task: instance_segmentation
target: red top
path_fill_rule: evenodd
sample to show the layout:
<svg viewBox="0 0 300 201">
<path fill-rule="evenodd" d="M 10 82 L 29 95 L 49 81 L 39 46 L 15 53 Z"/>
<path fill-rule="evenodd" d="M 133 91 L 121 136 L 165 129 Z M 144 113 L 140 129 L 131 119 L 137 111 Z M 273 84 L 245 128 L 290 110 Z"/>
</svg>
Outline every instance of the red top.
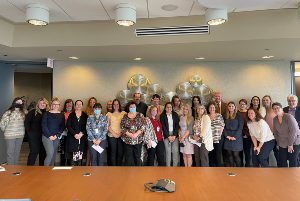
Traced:
<svg viewBox="0 0 300 201">
<path fill-rule="evenodd" d="M 162 133 L 162 126 L 159 120 L 157 119 L 150 118 L 151 122 L 153 127 L 158 141 L 162 141 L 163 140 Z"/>
<path fill-rule="evenodd" d="M 247 121 L 247 112 L 239 112 L 242 114 L 244 122 L 243 131 L 242 132 L 243 136 L 245 136 L 250 137 L 249 128 L 248 130 Z"/>
</svg>

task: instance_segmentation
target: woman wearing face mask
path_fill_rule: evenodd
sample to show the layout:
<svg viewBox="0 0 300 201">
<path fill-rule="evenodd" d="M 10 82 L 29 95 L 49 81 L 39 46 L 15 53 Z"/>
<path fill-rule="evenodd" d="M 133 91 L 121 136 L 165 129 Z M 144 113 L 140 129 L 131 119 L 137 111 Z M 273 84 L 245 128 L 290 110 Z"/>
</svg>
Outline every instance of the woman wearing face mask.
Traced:
<svg viewBox="0 0 300 201">
<path fill-rule="evenodd" d="M 190 106 L 186 104 L 184 104 L 182 108 L 183 109 L 182 114 L 182 116 L 180 116 L 179 127 L 180 125 L 179 134 L 180 151 L 183 155 L 183 159 L 185 168 L 186 167 L 191 167 L 193 162 L 192 157 L 192 156 L 194 153 L 194 145 L 190 143 L 189 138 L 191 135 L 192 137 L 194 121 L 190 111 Z"/>
<path fill-rule="evenodd" d="M 230 101 L 227 105 L 227 109 L 225 117 L 225 121 L 224 136 L 225 136 L 224 149 L 226 152 L 226 157 L 228 162 L 229 160 L 229 164 L 225 164 L 230 166 L 231 167 L 240 167 L 241 165 L 241 159 L 239 153 L 239 152 L 243 150 L 243 141 L 242 132 L 244 124 L 243 118 L 241 114 L 237 112 L 236 107 L 234 102 Z"/>
<path fill-rule="evenodd" d="M 270 153 L 274 147 L 275 146 L 275 142 L 273 134 L 270 129 L 267 123 L 263 120 L 258 111 L 251 108 L 247 111 L 247 123 L 253 144 L 253 151 L 252 156 L 253 166 L 256 167 L 268 167 L 269 165 L 269 157 Z"/>
<path fill-rule="evenodd" d="M 143 134 L 145 127 L 145 120 L 142 114 L 137 112 L 136 109 L 136 103 L 132 101 L 127 104 L 127 105 L 129 113 L 123 116 L 122 120 L 121 121 L 121 138 L 125 144 L 125 162 L 126 166 L 141 166 L 142 163 L 141 158 L 141 153 L 143 138 Z"/>
<path fill-rule="evenodd" d="M 40 98 L 37 103 L 36 108 L 30 111 L 26 116 L 24 124 L 25 125 L 25 129 L 28 135 L 29 148 L 30 150 L 28 157 L 27 164 L 29 166 L 31 166 L 35 165 L 35 162 L 38 155 L 39 155 L 39 165 L 43 167 L 46 154 L 45 149 L 42 142 L 42 128 L 41 124 L 42 120 L 42 117 L 45 112 L 49 110 L 49 104 L 46 98 Z"/>
<path fill-rule="evenodd" d="M 121 120 L 126 113 L 125 111 L 122 111 L 120 102 L 117 98 L 112 101 L 112 111 L 107 113 L 108 121 L 108 139 L 109 161 L 111 166 L 121 166 L 122 164 L 123 157 L 124 151 L 124 146 L 123 142 L 120 137 L 121 137 L 121 128 L 120 126 Z"/>
<path fill-rule="evenodd" d="M 46 157 L 44 163 L 45 166 L 53 166 L 55 163 L 56 153 L 58 146 L 59 142 L 59 138 L 60 138 L 64 130 L 65 126 L 64 119 L 64 115 L 60 112 L 59 107 L 60 107 L 60 103 L 59 99 L 55 97 L 55 98 L 52 99 L 51 106 L 49 111 L 45 112 L 42 118 L 42 128 L 43 132 L 42 141 L 46 151 Z"/>
<path fill-rule="evenodd" d="M 154 166 L 155 155 L 156 156 L 158 164 L 158 166 L 165 166 L 165 148 L 163 140 L 162 131 L 162 126 L 160 122 L 158 114 L 158 110 L 156 106 L 151 106 L 149 110 L 149 112 L 146 119 L 146 125 L 144 137 L 145 143 L 147 143 L 147 151 L 148 155 L 147 160 L 147 166 Z M 157 145 L 153 148 L 153 143 L 154 141 Z"/>
<path fill-rule="evenodd" d="M 192 112 L 192 116 L 195 118 L 196 118 L 196 114 L 197 114 L 196 110 L 197 106 L 201 104 L 201 100 L 199 96 L 193 96 L 192 99 L 192 107 L 191 108 Z"/>
<path fill-rule="evenodd" d="M 165 104 L 165 108 L 163 112 L 160 117 L 160 121 L 162 125 L 162 129 L 164 138 L 164 142 L 166 151 L 166 166 L 171 166 L 171 159 L 173 162 L 173 166 L 178 166 L 179 158 L 179 143 L 178 139 L 179 125 L 179 117 L 177 113 L 173 111 L 172 104 L 170 101 Z"/>
<path fill-rule="evenodd" d="M 1 129 L 4 133 L 4 137 L 6 142 L 7 154 L 7 164 L 10 165 L 17 165 L 18 163 L 21 147 L 23 140 L 25 132 L 24 122 L 26 113 L 26 110 L 24 109 L 23 100 L 20 98 L 15 98 L 13 101 L 11 106 L 3 115 L 0 122 L 0 127 Z"/>
<path fill-rule="evenodd" d="M 88 136 L 88 142 L 90 151 L 91 159 L 92 166 L 103 166 L 105 161 L 107 142 L 106 137 L 108 130 L 108 120 L 107 116 L 102 115 L 102 106 L 99 102 L 94 105 L 94 114 L 89 116 L 87 121 L 86 128 Z M 103 150 L 101 153 L 97 151 L 97 148 Z"/>
<path fill-rule="evenodd" d="M 83 106 L 83 102 L 81 100 L 77 100 L 76 102 L 75 100 L 75 111 L 70 114 L 67 121 L 67 125 L 68 133 L 67 135 L 66 150 L 68 153 L 72 152 L 72 165 L 79 166 L 77 165 L 82 165 L 82 158 L 84 153 L 82 153 L 86 150 L 86 146 L 85 148 L 87 138 L 86 131 L 86 127 L 87 119 L 88 117 L 86 113 L 82 111 Z"/>
</svg>

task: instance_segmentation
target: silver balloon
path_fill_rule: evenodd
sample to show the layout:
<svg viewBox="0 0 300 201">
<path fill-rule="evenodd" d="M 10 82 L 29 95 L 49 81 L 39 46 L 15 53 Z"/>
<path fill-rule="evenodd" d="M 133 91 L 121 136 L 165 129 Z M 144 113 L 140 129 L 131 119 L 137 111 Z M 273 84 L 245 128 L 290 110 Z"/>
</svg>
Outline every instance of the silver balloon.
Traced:
<svg viewBox="0 0 300 201">
<path fill-rule="evenodd" d="M 190 83 L 192 87 L 200 87 L 198 86 L 202 85 L 202 79 L 199 75 L 195 75 L 191 77 L 189 81 L 189 83 Z"/>
<path fill-rule="evenodd" d="M 162 101 L 163 103 L 170 102 L 171 102 L 172 98 L 172 97 L 176 95 L 176 92 L 173 92 L 172 91 L 165 93 L 162 97 Z"/>
<path fill-rule="evenodd" d="M 132 100 L 132 92 L 129 90 L 122 90 L 117 94 L 117 98 L 120 100 L 122 107 L 125 107 L 127 103 L 131 100 Z"/>
<path fill-rule="evenodd" d="M 159 84 L 155 83 L 156 84 L 152 84 L 148 86 L 147 90 L 147 94 L 151 95 L 156 94 L 157 94 L 161 95 L 163 91 L 161 87 L 160 88 Z"/>
<path fill-rule="evenodd" d="M 141 101 L 147 104 L 148 106 L 151 102 L 151 96 L 147 94 L 141 94 Z"/>
<path fill-rule="evenodd" d="M 146 93 L 147 89 L 147 88 L 151 83 L 148 78 L 141 74 L 134 74 L 130 79 L 127 85 L 127 88 L 131 91 L 133 92 Z"/>
<path fill-rule="evenodd" d="M 195 87 L 193 91 L 193 96 L 200 96 L 201 100 L 201 103 L 205 105 L 206 105 L 211 101 L 212 97 L 212 89 L 210 89 L 207 85 L 203 84 L 198 87 Z"/>
<path fill-rule="evenodd" d="M 176 92 L 178 95 L 182 100 L 186 100 L 191 99 L 193 93 L 193 89 L 190 83 L 188 82 L 184 82 L 179 84 L 178 85 L 176 89 Z"/>
</svg>

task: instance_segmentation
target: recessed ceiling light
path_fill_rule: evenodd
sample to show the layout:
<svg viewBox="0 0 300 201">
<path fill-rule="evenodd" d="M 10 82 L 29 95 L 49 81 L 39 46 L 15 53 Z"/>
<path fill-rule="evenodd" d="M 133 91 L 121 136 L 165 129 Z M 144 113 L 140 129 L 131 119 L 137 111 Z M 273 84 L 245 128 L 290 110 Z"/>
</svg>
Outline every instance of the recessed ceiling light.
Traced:
<svg viewBox="0 0 300 201">
<path fill-rule="evenodd" d="M 268 56 L 264 56 L 261 58 L 265 59 L 269 59 L 275 57 L 270 55 Z"/>
<path fill-rule="evenodd" d="M 62 52 L 64 50 L 58 49 L 57 52 Z"/>
<path fill-rule="evenodd" d="M 9 55 L 5 54 L 2 56 L 6 57 Z"/>
<path fill-rule="evenodd" d="M 75 60 L 79 59 L 79 57 L 72 56 L 68 58 Z"/>
<path fill-rule="evenodd" d="M 136 61 L 139 61 L 143 59 L 138 57 L 133 59 Z"/>
<path fill-rule="evenodd" d="M 171 4 L 165 4 L 167 5 L 163 5 L 161 8 L 162 10 L 169 11 L 173 11 L 178 9 L 178 6 Z"/>
<path fill-rule="evenodd" d="M 198 57 L 194 59 L 198 60 L 204 60 L 206 58 L 202 57 Z"/>
</svg>

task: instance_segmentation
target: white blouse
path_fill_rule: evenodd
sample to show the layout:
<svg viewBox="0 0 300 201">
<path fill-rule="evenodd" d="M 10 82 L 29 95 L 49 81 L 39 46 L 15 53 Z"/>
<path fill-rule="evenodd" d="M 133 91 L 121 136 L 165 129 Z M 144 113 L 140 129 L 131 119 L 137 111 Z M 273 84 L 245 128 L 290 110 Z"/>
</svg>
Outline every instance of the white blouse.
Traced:
<svg viewBox="0 0 300 201">
<path fill-rule="evenodd" d="M 267 142 L 274 139 L 274 136 L 269 126 L 266 122 L 265 120 L 261 119 L 257 122 L 248 122 L 247 125 L 249 129 L 250 135 L 254 137 L 260 142 Z"/>
</svg>

